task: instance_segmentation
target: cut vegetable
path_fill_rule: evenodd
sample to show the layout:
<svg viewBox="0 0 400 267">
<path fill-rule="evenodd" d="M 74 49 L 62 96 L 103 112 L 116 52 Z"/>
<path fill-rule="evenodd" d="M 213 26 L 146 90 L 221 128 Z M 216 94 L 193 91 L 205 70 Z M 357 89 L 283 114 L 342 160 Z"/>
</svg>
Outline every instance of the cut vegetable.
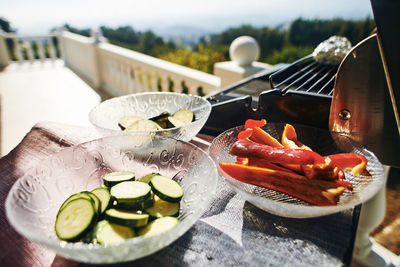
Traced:
<svg viewBox="0 0 400 267">
<path fill-rule="evenodd" d="M 105 212 L 105 219 L 112 223 L 115 223 L 121 225 L 132 227 L 141 227 L 147 225 L 149 217 L 149 214 L 135 212 L 125 211 L 114 209 L 110 209 Z"/>
<path fill-rule="evenodd" d="M 136 181 L 125 181 L 127 182 L 122 182 L 112 187 L 111 186 L 110 192 L 112 196 L 116 199 L 118 203 L 121 202 L 136 202 L 143 201 L 149 198 L 151 193 L 151 187 L 147 184 L 142 182 Z"/>
<path fill-rule="evenodd" d="M 150 180 L 149 184 L 154 193 L 155 194 L 162 199 L 166 201 L 175 202 L 179 202 L 183 196 L 184 192 L 181 186 L 175 181 L 167 177 L 158 175 L 156 176 L 155 176 Z"/>
<path fill-rule="evenodd" d="M 80 198 L 85 198 L 89 200 L 93 201 L 91 197 L 84 192 L 79 192 L 74 194 L 69 197 L 64 201 L 59 209 L 60 210 L 64 208 L 68 203 L 75 199 Z"/>
<path fill-rule="evenodd" d="M 161 175 L 158 173 L 150 173 L 148 174 L 147 174 L 143 176 L 139 179 L 137 180 L 145 183 L 149 183 L 152 177 L 153 177 L 157 175 Z"/>
<path fill-rule="evenodd" d="M 154 131 L 163 129 L 163 128 L 153 121 L 142 119 L 144 120 L 139 120 L 135 122 L 126 128 L 125 129 L 124 131 Z"/>
<path fill-rule="evenodd" d="M 150 216 L 158 218 L 169 216 L 177 217 L 179 214 L 180 208 L 180 204 L 177 202 L 170 202 L 163 200 L 156 195 L 155 197 L 154 195 L 154 205 L 150 207 L 145 210 Z"/>
<path fill-rule="evenodd" d="M 150 236 L 162 233 L 171 229 L 176 226 L 179 222 L 177 218 L 166 216 L 168 217 L 164 217 L 156 219 L 146 226 L 142 228 L 138 229 L 137 234 L 143 236 Z"/>
<path fill-rule="evenodd" d="M 172 124 L 172 127 L 177 127 L 182 126 L 188 124 L 194 120 L 194 114 L 191 110 L 183 109 L 174 113 L 172 116 L 168 117 L 168 121 Z"/>
<path fill-rule="evenodd" d="M 96 195 L 91 192 L 87 191 L 83 191 L 82 193 L 87 194 L 93 201 L 93 203 L 96 213 L 99 214 L 101 213 L 101 203 L 99 199 Z"/>
<path fill-rule="evenodd" d="M 131 116 L 126 116 L 121 118 L 118 124 L 121 129 L 121 130 L 125 130 L 127 128 L 135 122 L 139 120 L 143 120 L 144 119 L 138 116 L 133 115 Z"/>
<path fill-rule="evenodd" d="M 116 208 L 129 211 L 133 211 L 144 210 L 152 206 L 154 203 L 153 197 L 150 197 L 144 200 L 134 201 L 124 201 L 119 200 L 115 206 Z"/>
<path fill-rule="evenodd" d="M 100 201 L 100 214 L 101 214 L 110 206 L 111 200 L 111 195 L 108 189 L 106 188 L 97 188 L 91 191 L 94 195 L 96 195 Z"/>
<path fill-rule="evenodd" d="M 133 229 L 129 227 L 111 223 L 105 220 L 101 220 L 103 221 L 98 222 L 95 228 L 94 232 L 94 236 L 97 242 L 101 244 L 108 245 L 116 245 L 122 243 L 128 239 L 134 237 L 135 237 L 135 233 Z"/>
<path fill-rule="evenodd" d="M 105 186 L 110 187 L 111 187 L 121 182 L 128 181 L 134 181 L 135 179 L 135 173 L 130 171 L 121 171 L 117 172 L 114 172 L 108 173 L 103 176 L 103 181 Z"/>
<path fill-rule="evenodd" d="M 64 208 L 59 211 L 56 218 L 55 226 L 55 230 L 56 234 L 61 240 L 72 241 L 77 241 L 85 236 L 91 229 L 97 215 L 92 200 L 85 198 L 76 198 L 67 203 Z"/>
<path fill-rule="evenodd" d="M 163 112 L 159 115 L 148 119 L 151 120 L 157 123 L 160 127 L 165 128 L 167 127 L 167 124 L 168 118 L 171 114 L 169 112 L 165 111 L 166 112 Z"/>
</svg>

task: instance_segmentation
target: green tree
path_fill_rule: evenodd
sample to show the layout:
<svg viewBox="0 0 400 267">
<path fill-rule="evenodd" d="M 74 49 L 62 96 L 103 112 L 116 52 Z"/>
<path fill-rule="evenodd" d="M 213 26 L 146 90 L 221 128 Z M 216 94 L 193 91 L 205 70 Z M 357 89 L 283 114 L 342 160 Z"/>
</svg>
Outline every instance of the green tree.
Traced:
<svg viewBox="0 0 400 267">
<path fill-rule="evenodd" d="M 5 32 L 15 32 L 15 31 L 11 26 L 10 22 L 6 19 L 2 17 L 0 17 L 0 29 L 4 31 Z"/>
<path fill-rule="evenodd" d="M 83 29 L 79 29 L 71 26 L 68 24 L 64 24 L 63 27 L 67 30 L 73 33 L 79 34 L 84 36 L 89 37 L 91 34 L 91 29 L 87 28 Z"/>
</svg>

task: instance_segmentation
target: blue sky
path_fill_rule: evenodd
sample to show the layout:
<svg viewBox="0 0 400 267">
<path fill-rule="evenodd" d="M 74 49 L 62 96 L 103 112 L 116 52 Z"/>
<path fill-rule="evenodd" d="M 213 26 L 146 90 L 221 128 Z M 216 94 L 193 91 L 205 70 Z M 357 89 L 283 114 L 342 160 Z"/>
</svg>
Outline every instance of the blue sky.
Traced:
<svg viewBox="0 0 400 267">
<path fill-rule="evenodd" d="M 369 0 L 201 0 L 197 1 L 181 0 L 111 0 L 70 0 L 66 1 L 58 0 L 0 0 L 0 17 L 7 18 L 18 32 L 31 34 L 46 33 L 49 29 L 68 23 L 73 26 L 81 28 L 87 27 L 95 28 L 101 25 L 113 26 L 131 25 L 136 29 L 150 29 L 158 27 L 178 25 L 192 26 L 208 30 L 219 31 L 231 26 L 237 26 L 245 23 L 257 26 L 275 26 L 279 24 L 288 22 L 298 17 L 311 18 L 331 18 L 362 19 L 372 15 L 371 8 Z"/>
</svg>

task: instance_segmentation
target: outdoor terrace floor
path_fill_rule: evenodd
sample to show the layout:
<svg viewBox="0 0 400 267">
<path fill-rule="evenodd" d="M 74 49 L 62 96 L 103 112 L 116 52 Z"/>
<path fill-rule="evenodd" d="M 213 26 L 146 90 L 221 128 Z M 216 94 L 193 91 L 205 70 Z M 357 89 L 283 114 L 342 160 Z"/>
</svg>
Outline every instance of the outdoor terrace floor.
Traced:
<svg viewBox="0 0 400 267">
<path fill-rule="evenodd" d="M 34 124 L 40 121 L 51 121 L 76 125 L 90 125 L 88 114 L 91 109 L 101 101 L 101 97 L 75 74 L 65 66 L 63 61 L 59 60 L 57 61 L 48 61 L 42 62 L 38 61 L 19 64 L 11 64 L 2 71 L 0 71 L 0 111 L 1 157 L 9 153 L 22 139 L 30 130 Z"/>
</svg>

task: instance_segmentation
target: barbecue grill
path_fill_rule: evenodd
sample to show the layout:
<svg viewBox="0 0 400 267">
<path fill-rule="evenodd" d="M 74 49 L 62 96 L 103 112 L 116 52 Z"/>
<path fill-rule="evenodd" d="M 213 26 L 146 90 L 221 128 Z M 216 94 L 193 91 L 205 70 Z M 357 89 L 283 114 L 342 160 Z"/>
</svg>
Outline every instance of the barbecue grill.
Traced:
<svg viewBox="0 0 400 267">
<path fill-rule="evenodd" d="M 298 124 L 302 124 L 328 129 L 330 105 L 332 97 L 336 72 L 339 65 L 329 65 L 316 62 L 312 56 L 307 56 L 275 72 L 261 72 L 227 88 L 208 98 L 213 106 L 212 113 L 202 132 L 212 135 L 216 135 L 227 129 L 243 124 L 247 118 L 258 119 L 265 118 L 270 122 L 284 122 Z"/>
<path fill-rule="evenodd" d="M 368 149 L 374 152 L 382 163 L 391 166 L 400 166 L 400 157 L 396 154 L 400 149 L 400 120 L 398 111 L 400 100 L 400 55 L 396 46 L 399 42 L 399 37 L 393 29 L 400 23 L 397 15 L 400 11 L 400 4 L 396 1 L 391 0 L 379 1 L 371 0 L 378 33 L 374 33 L 354 47 L 340 64 L 334 65 L 315 61 L 312 55 L 307 56 L 287 65 L 276 71 L 267 71 L 261 72 L 230 86 L 215 94 L 208 97 L 213 107 L 211 115 L 202 132 L 211 135 L 217 135 L 230 128 L 243 124 L 248 119 L 260 119 L 265 118 L 269 122 L 284 122 L 292 124 L 300 124 L 330 130 L 333 136 L 340 144 L 340 135 L 349 137 L 359 142 Z"/>
</svg>

